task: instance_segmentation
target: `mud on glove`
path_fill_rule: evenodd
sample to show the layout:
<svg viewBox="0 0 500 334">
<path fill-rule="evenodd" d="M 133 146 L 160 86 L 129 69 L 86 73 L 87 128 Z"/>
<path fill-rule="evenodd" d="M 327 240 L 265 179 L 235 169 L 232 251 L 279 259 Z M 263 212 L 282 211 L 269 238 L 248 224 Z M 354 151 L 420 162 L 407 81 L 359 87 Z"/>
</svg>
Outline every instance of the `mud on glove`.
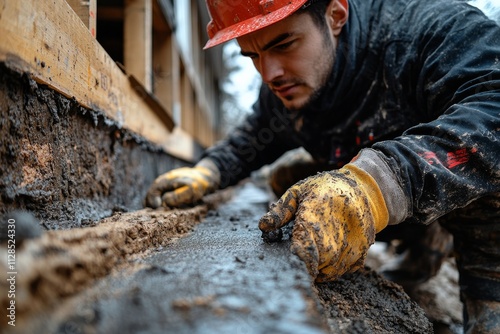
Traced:
<svg viewBox="0 0 500 334">
<path fill-rule="evenodd" d="M 153 183 L 147 193 L 145 201 L 146 206 L 157 208 L 161 206 L 170 207 L 177 207 L 194 203 L 200 200 L 205 195 L 217 189 L 220 181 L 220 174 L 216 166 L 211 160 L 203 159 L 194 167 L 184 167 L 172 170 L 159 176 Z"/>
<path fill-rule="evenodd" d="M 311 275 L 319 282 L 333 280 L 345 273 L 354 271 L 363 265 L 369 246 L 374 243 L 376 234 L 387 226 L 389 219 L 389 215 L 383 195 L 376 181 L 367 172 L 353 164 L 348 164 L 339 170 L 320 173 L 298 182 L 286 191 L 284 195 L 271 207 L 269 212 L 260 219 L 259 228 L 265 233 L 275 231 L 295 219 L 292 235 L 292 251 L 304 261 Z"/>
</svg>

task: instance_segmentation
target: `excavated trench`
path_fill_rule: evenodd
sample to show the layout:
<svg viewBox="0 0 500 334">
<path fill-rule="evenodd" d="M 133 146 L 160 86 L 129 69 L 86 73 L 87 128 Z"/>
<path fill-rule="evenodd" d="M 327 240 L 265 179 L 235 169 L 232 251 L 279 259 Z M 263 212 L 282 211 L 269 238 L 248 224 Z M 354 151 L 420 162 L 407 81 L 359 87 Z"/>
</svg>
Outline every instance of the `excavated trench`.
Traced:
<svg viewBox="0 0 500 334">
<path fill-rule="evenodd" d="M 16 218 L 15 298 L 5 293 L 0 294 L 1 315 L 0 330 L 9 333 L 165 333 L 423 333 L 432 332 L 432 326 L 421 308 L 407 296 L 400 287 L 383 279 L 371 269 L 366 268 L 332 283 L 314 284 L 301 261 L 291 253 L 286 235 L 282 242 L 269 244 L 262 240 L 257 225 L 258 219 L 266 212 L 269 202 L 268 193 L 251 182 L 208 196 L 198 206 L 172 211 L 143 209 L 142 200 L 148 187 L 158 174 L 187 163 L 167 154 L 108 119 L 101 112 L 84 110 L 73 101 L 0 64 L 0 131 L 2 138 L 0 149 L 1 172 L 0 179 L 1 239 L 0 250 L 1 292 L 10 290 L 6 228 L 9 217 Z M 15 300 L 15 327 L 9 325 L 7 307 Z"/>
<path fill-rule="evenodd" d="M 160 148 L 122 127 L 120 123 L 106 117 L 102 111 L 82 108 L 77 102 L 35 82 L 28 74 L 20 74 L 0 62 L 0 134 L 2 139 L 0 143 L 0 213 L 20 209 L 33 212 L 46 229 L 54 230 L 86 226 L 113 213 L 141 209 L 145 192 L 157 175 L 173 168 L 185 166 L 186 162 L 164 153 Z"/>
<path fill-rule="evenodd" d="M 265 191 L 249 183 L 234 189 L 234 198 L 216 208 L 215 204 L 204 204 L 190 209 L 169 211 L 145 209 L 131 213 L 116 214 L 88 228 L 46 232 L 40 237 L 25 241 L 19 252 L 17 289 L 23 292 L 23 298 L 17 298 L 17 325 L 15 329 L 1 326 L 10 333 L 44 332 L 51 333 L 137 333 L 351 333 L 432 333 L 432 326 L 421 308 L 407 296 L 400 287 L 383 279 L 370 269 L 361 270 L 331 283 L 314 284 L 301 261 L 290 252 L 287 238 L 281 242 L 269 244 L 262 241 L 257 225 L 258 218 L 266 211 L 268 201 Z M 212 195 L 212 203 L 223 201 L 229 192 Z M 6 296 L 2 296 L 2 307 L 6 306 Z"/>
</svg>

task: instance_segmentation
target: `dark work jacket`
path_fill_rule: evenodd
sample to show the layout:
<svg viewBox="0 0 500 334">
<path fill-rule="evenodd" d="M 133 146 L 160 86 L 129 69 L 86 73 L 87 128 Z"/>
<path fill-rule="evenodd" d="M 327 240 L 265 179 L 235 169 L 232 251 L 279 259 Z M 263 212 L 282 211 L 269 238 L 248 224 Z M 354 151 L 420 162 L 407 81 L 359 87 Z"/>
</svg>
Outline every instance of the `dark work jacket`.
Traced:
<svg viewBox="0 0 500 334">
<path fill-rule="evenodd" d="M 234 184 L 265 164 L 271 163 L 288 150 L 302 146 L 318 161 L 330 163 L 334 167 L 340 167 L 351 160 L 362 148 L 371 147 L 386 161 L 396 176 L 411 205 L 409 221 L 428 223 L 440 216 L 486 195 L 500 191 L 500 27 L 477 9 L 461 1 L 445 0 L 349 0 L 349 18 L 340 35 L 335 63 L 328 84 L 315 106 L 298 115 L 292 115 L 264 84 L 253 113 L 227 138 L 206 151 L 204 156 L 212 159 L 221 171 L 221 188 Z"/>
</svg>

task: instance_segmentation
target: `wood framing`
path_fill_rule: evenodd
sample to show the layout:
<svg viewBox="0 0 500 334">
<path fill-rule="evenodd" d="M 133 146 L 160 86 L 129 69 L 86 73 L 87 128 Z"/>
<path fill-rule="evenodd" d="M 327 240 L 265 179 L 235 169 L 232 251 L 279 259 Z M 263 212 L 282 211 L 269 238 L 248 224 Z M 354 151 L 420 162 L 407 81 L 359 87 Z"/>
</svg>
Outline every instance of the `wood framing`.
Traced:
<svg viewBox="0 0 500 334">
<path fill-rule="evenodd" d="M 169 113 L 149 94 L 145 93 L 130 76 L 123 72 L 102 48 L 79 17 L 65 0 L 14 1 L 0 0 L 0 33 L 3 37 L 0 41 L 0 61 L 5 62 L 10 68 L 30 74 L 36 82 L 46 85 L 70 98 L 74 98 L 84 107 L 102 111 L 109 117 L 119 122 L 124 127 L 141 135 L 152 142 L 164 147 L 166 151 L 186 160 L 192 160 L 194 143 L 185 134 L 172 140 L 171 136 L 174 125 Z"/>
<path fill-rule="evenodd" d="M 143 85 L 147 91 L 152 92 L 152 29 L 153 25 L 152 8 L 152 0 L 125 0 L 124 17 L 124 64 L 127 71 L 135 76 Z"/>
<path fill-rule="evenodd" d="M 155 1 L 153 5 L 153 92 L 158 98 L 158 99 L 167 110 L 174 110 L 177 103 L 178 105 L 178 98 L 177 87 L 179 67 L 178 55 L 175 52 L 175 36 L 172 32 L 172 23 L 168 21 L 164 14 L 168 10 Z"/>
<path fill-rule="evenodd" d="M 90 31 L 91 34 L 95 39 L 96 35 L 96 28 L 97 6 L 97 0 L 66 0 Z"/>
<path fill-rule="evenodd" d="M 167 152 L 189 161 L 195 159 L 194 153 L 220 139 L 219 82 L 222 60 L 222 49 L 216 48 L 206 51 L 202 50 L 206 37 L 205 29 L 208 19 L 204 1 L 173 2 L 169 0 L 134 0 L 112 1 L 86 0 L 0 0 L 0 62 L 17 71 L 28 74 L 38 83 L 48 86 L 69 98 L 74 98 L 84 107 L 100 111 L 126 128 L 165 148 Z M 188 25 L 190 33 L 181 37 L 188 40 L 180 41 L 180 25 Z M 177 17 L 184 18 L 184 22 L 177 22 Z"/>
</svg>

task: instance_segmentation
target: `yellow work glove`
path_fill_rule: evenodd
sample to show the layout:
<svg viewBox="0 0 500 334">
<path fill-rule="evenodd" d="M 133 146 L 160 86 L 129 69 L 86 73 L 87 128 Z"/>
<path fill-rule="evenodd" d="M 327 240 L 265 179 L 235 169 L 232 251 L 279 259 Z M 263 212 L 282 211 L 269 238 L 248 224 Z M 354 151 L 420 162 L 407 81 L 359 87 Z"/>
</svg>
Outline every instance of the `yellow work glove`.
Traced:
<svg viewBox="0 0 500 334">
<path fill-rule="evenodd" d="M 304 261 L 310 273 L 318 282 L 334 280 L 345 273 L 354 271 L 363 265 L 368 248 L 374 243 L 376 234 L 387 226 L 389 219 L 389 214 L 382 194 L 379 187 L 373 178 L 366 172 L 353 164 L 348 164 L 339 170 L 320 173 L 298 182 L 286 191 L 284 195 L 275 203 L 271 206 L 270 211 L 261 218 L 259 225 L 264 237 L 269 233 L 273 233 L 293 220 L 295 221 L 292 233 L 292 243 L 291 250 Z"/>
<path fill-rule="evenodd" d="M 220 177 L 217 167 L 211 163 L 198 163 L 195 167 L 184 167 L 172 170 L 158 177 L 151 186 L 146 196 L 146 206 L 157 208 L 162 205 L 166 207 L 178 207 L 195 203 L 201 199 L 205 195 L 217 189 Z"/>
</svg>

